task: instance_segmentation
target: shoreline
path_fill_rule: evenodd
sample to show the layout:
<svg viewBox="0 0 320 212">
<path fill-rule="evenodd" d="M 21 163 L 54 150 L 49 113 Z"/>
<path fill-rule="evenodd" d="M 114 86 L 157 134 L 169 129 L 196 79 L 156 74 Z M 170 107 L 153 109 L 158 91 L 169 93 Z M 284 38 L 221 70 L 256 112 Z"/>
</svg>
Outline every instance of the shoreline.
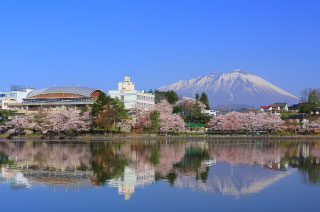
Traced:
<svg viewBox="0 0 320 212">
<path fill-rule="evenodd" d="M 242 141 L 251 140 L 266 141 L 270 140 L 277 141 L 275 140 L 284 141 L 292 140 L 319 141 L 320 143 L 320 135 L 305 135 L 283 136 L 272 135 L 268 136 L 240 136 L 236 135 L 232 136 L 222 135 L 216 135 L 218 136 L 211 135 L 203 136 L 205 135 L 194 136 L 196 135 L 190 136 L 171 136 L 173 135 L 166 136 L 162 136 L 151 134 L 152 135 L 141 134 L 136 135 L 117 136 L 84 136 L 66 137 L 62 139 L 57 137 L 55 137 L 52 139 L 46 137 L 44 138 L 41 136 L 14 136 L 10 139 L 4 136 L 0 136 L 0 142 L 6 142 L 10 141 L 14 142 L 21 141 L 41 141 L 64 142 L 71 142 L 75 141 L 82 142 L 97 142 L 116 141 L 120 141 L 147 140 L 145 141 L 156 140 L 160 141 L 163 140 L 189 140 L 196 141 L 194 140 L 203 141 L 237 141 L 235 140 Z"/>
</svg>

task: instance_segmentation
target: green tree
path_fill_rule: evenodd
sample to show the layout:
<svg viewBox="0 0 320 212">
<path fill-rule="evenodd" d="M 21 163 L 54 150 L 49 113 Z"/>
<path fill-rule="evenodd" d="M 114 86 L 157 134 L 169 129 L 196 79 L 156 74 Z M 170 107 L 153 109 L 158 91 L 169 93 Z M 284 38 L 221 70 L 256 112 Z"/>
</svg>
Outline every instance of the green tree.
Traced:
<svg viewBox="0 0 320 212">
<path fill-rule="evenodd" d="M 156 104 L 160 103 L 163 99 L 166 99 L 165 94 L 167 92 L 163 92 L 161 91 L 155 90 L 155 102 Z"/>
<path fill-rule="evenodd" d="M 120 100 L 118 98 L 114 98 L 116 99 L 113 99 L 113 104 L 117 114 L 116 113 L 117 117 L 116 120 L 117 122 L 121 120 L 129 118 L 128 117 L 127 112 L 126 112 L 124 103 Z"/>
<path fill-rule="evenodd" d="M 196 94 L 195 97 L 196 100 L 199 101 L 199 94 Z"/>
<path fill-rule="evenodd" d="M 91 111 L 91 113 L 94 117 L 98 112 L 103 110 L 103 106 L 107 105 L 108 103 L 112 102 L 112 98 L 109 96 L 105 96 L 107 95 L 103 92 L 99 94 L 98 98 L 97 98 L 92 106 Z"/>
<path fill-rule="evenodd" d="M 207 94 L 204 92 L 203 91 L 200 98 L 200 102 L 202 102 L 205 106 L 206 104 L 206 110 L 209 110 L 210 108 L 210 106 Z"/>
<path fill-rule="evenodd" d="M 14 111 L 10 110 L 0 110 L 0 124 L 2 124 L 9 120 L 11 116 L 12 117 L 14 115 Z"/>
<path fill-rule="evenodd" d="M 310 112 L 310 108 L 308 104 L 303 104 L 300 108 L 300 112 L 303 113 L 309 113 Z"/>
<path fill-rule="evenodd" d="M 173 108 L 173 112 L 171 113 L 175 114 L 178 114 L 182 112 L 183 110 L 181 106 L 174 106 Z"/>
<path fill-rule="evenodd" d="M 124 119 L 128 118 L 125 108 L 124 103 L 117 98 L 111 98 L 110 96 L 106 96 L 103 92 L 98 96 L 97 100 L 94 103 L 92 107 L 91 113 L 93 117 L 93 121 L 95 126 L 105 130 L 105 131 L 109 131 L 114 127 L 116 123 L 120 122 Z"/>
<path fill-rule="evenodd" d="M 176 92 L 172 90 L 171 90 L 166 93 L 166 97 L 167 101 L 171 104 L 175 104 L 179 99 L 179 98 Z"/>
<path fill-rule="evenodd" d="M 201 108 L 199 102 L 197 101 L 194 105 L 192 111 L 192 119 L 195 120 L 199 120 L 201 116 L 202 112 L 201 114 Z"/>
<path fill-rule="evenodd" d="M 308 98 L 308 103 L 309 105 L 314 107 L 319 105 L 320 100 L 319 99 L 319 95 L 317 91 L 318 90 L 313 90 L 309 93 Z"/>
<path fill-rule="evenodd" d="M 303 105 L 303 108 L 300 108 L 300 111 L 309 112 L 309 110 L 315 107 L 320 107 L 320 89 L 315 89 L 309 88 L 302 91 L 300 97 L 300 103 L 307 104 L 307 106 Z"/>
<path fill-rule="evenodd" d="M 156 104 L 161 102 L 161 101 L 165 99 L 171 104 L 175 104 L 179 99 L 179 98 L 176 92 L 172 90 L 168 91 L 160 91 L 156 90 L 155 93 L 155 102 Z"/>
<path fill-rule="evenodd" d="M 160 113 L 157 110 L 153 111 L 150 115 L 151 126 L 151 130 L 154 132 L 158 132 L 160 129 L 160 117 L 159 119 Z"/>
</svg>

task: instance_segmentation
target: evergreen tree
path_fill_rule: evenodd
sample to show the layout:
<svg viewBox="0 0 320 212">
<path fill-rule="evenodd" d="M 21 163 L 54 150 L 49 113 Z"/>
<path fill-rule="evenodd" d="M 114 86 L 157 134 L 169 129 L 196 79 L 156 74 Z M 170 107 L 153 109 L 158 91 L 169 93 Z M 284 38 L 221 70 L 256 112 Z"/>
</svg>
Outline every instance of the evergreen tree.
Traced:
<svg viewBox="0 0 320 212">
<path fill-rule="evenodd" d="M 125 106 L 123 102 L 117 98 L 115 98 L 114 100 L 113 98 L 113 103 L 116 113 L 117 121 L 124 120 L 122 119 L 127 119 L 128 117 L 127 113 L 125 109 Z"/>
<path fill-rule="evenodd" d="M 174 114 L 178 114 L 182 112 L 183 110 L 181 106 L 174 106 L 173 109 L 172 113 Z"/>
<path fill-rule="evenodd" d="M 195 97 L 196 100 L 199 101 L 199 94 L 196 94 Z"/>
<path fill-rule="evenodd" d="M 199 102 L 197 101 L 193 107 L 192 114 L 192 118 L 193 116 L 194 121 L 199 121 L 200 118 L 202 114 L 201 112 L 201 108 Z"/>
<path fill-rule="evenodd" d="M 108 103 L 112 102 L 112 98 L 109 96 L 105 96 L 107 95 L 103 92 L 99 94 L 99 95 L 92 106 L 91 113 L 94 117 L 96 114 L 96 113 L 103 110 L 103 106 L 107 105 Z"/>
<path fill-rule="evenodd" d="M 158 132 L 160 128 L 160 117 L 159 119 L 160 113 L 156 110 L 154 111 L 150 114 L 151 128 L 153 132 Z"/>
<path fill-rule="evenodd" d="M 161 91 L 155 90 L 155 103 L 157 104 L 161 102 L 163 100 L 167 98 L 165 96 L 166 92 L 163 92 Z"/>
<path fill-rule="evenodd" d="M 179 99 L 179 98 L 176 92 L 172 90 L 171 90 L 166 93 L 166 97 L 167 101 L 171 104 L 175 104 Z"/>
<path fill-rule="evenodd" d="M 309 105 L 307 104 L 303 104 L 300 108 L 300 112 L 303 113 L 309 113 L 310 111 Z"/>
<path fill-rule="evenodd" d="M 160 91 L 156 90 L 155 93 L 155 103 L 157 104 L 161 102 L 161 101 L 165 99 L 171 104 L 175 104 L 179 99 L 179 98 L 176 92 L 172 90 L 168 91 Z"/>
<path fill-rule="evenodd" d="M 124 103 L 117 98 L 112 98 L 104 93 L 101 93 L 96 100 L 93 105 L 91 111 L 92 117 L 93 115 L 94 125 L 96 126 L 107 131 L 110 131 L 113 126 L 114 128 L 116 123 L 120 122 L 124 119 L 128 118 L 125 108 Z"/>
<path fill-rule="evenodd" d="M 201 95 L 200 99 L 200 103 L 201 101 L 205 106 L 206 104 L 206 110 L 209 110 L 210 109 L 210 105 L 209 102 L 208 97 L 204 91 Z"/>
</svg>

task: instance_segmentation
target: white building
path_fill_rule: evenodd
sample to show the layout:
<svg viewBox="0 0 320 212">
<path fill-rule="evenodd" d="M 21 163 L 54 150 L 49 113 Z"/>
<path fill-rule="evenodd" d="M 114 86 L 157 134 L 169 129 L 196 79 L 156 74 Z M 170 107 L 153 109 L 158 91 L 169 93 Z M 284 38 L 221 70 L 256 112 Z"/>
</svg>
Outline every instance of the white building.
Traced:
<svg viewBox="0 0 320 212">
<path fill-rule="evenodd" d="M 124 81 L 118 83 L 118 90 L 111 90 L 107 93 L 113 98 L 119 98 L 123 103 L 124 101 L 125 109 L 129 110 L 135 107 L 136 105 L 148 108 L 152 108 L 155 104 L 155 98 L 154 94 L 145 92 L 143 91 L 139 91 L 135 90 L 135 86 L 134 82 L 131 82 L 129 76 L 125 76 Z"/>
<path fill-rule="evenodd" d="M 217 113 L 215 110 L 209 109 L 210 110 L 205 110 L 205 114 L 209 115 L 210 116 L 214 117 L 218 114 Z"/>
<path fill-rule="evenodd" d="M 0 91 L 0 102 L 1 102 L 3 98 L 12 99 L 16 99 L 14 100 L 18 103 L 22 103 L 24 98 L 26 98 L 29 93 L 34 90 L 34 88 L 21 86 L 12 86 L 10 91 Z"/>
</svg>

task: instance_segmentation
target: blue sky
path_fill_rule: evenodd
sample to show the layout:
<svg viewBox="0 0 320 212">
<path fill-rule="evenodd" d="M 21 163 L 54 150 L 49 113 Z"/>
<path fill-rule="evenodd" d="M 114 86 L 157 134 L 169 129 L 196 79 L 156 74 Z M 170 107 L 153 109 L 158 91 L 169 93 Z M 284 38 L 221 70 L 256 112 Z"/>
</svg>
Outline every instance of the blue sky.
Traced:
<svg viewBox="0 0 320 212">
<path fill-rule="evenodd" d="M 305 87 L 319 87 L 320 71 L 320 0 L 193 0 L 129 1 L 117 0 L 110 1 L 52 0 L 39 1 L 27 0 L 1 0 L 0 5 L 0 71 L 1 75 L 0 90 L 8 89 L 11 84 L 19 84 L 41 88 L 57 85 L 80 85 L 104 89 L 115 89 L 119 80 L 126 74 L 130 75 L 139 89 L 156 88 L 176 81 L 214 72 L 227 72 L 237 69 L 243 69 L 254 73 L 297 96 Z"/>
</svg>

